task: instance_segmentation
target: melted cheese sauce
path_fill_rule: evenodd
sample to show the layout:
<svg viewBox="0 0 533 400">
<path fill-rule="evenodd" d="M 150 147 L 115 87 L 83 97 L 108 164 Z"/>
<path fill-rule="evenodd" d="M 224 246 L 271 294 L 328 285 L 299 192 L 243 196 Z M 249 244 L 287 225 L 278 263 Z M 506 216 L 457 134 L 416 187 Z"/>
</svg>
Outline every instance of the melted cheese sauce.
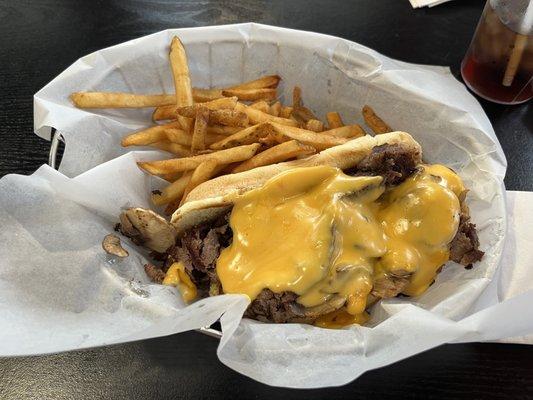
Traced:
<svg viewBox="0 0 533 400">
<path fill-rule="evenodd" d="M 448 245 L 458 229 L 460 206 L 458 198 L 464 187 L 459 177 L 446 167 L 438 165 L 425 166 L 397 187 L 385 190 L 381 177 L 350 177 L 338 169 L 327 166 L 293 169 L 270 179 L 263 187 L 250 191 L 235 200 L 230 220 L 233 236 L 232 245 L 222 251 L 217 263 L 217 273 L 225 293 L 239 293 L 248 295 L 252 300 L 266 287 L 274 292 L 292 291 L 299 296 L 297 301 L 305 307 L 318 306 L 339 295 L 345 299 L 345 307 L 316 321 L 319 326 L 337 327 L 366 321 L 367 300 L 375 280 L 388 274 L 410 274 L 410 282 L 402 293 L 415 296 L 425 291 L 432 282 L 438 270 L 449 258 Z"/>
</svg>

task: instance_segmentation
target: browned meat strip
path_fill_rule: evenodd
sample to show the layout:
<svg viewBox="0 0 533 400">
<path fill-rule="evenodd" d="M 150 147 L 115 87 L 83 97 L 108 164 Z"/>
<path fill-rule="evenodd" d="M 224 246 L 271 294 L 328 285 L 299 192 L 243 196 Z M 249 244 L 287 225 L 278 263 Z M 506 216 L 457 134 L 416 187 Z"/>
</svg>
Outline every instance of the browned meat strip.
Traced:
<svg viewBox="0 0 533 400">
<path fill-rule="evenodd" d="M 463 201 L 462 206 L 460 220 L 458 231 L 450 245 L 450 259 L 463 265 L 468 268 L 471 268 L 473 263 L 481 260 L 485 252 L 479 250 L 479 241 L 475 225 L 470 222 L 470 217 L 468 208 Z"/>
<path fill-rule="evenodd" d="M 416 167 L 417 160 L 420 159 L 419 154 L 413 153 L 413 151 L 397 144 L 385 144 L 374 148 L 372 152 L 368 155 L 359 163 L 357 167 L 346 171 L 348 175 L 379 175 L 383 176 L 385 184 L 390 185 L 396 185 L 400 183 L 413 173 Z"/>
<path fill-rule="evenodd" d="M 264 322 L 274 322 L 279 323 L 288 322 L 297 317 L 297 315 L 291 307 L 291 304 L 295 303 L 297 296 L 296 294 L 291 292 L 275 293 L 268 289 L 264 289 L 250 305 L 246 311 L 244 316 Z"/>
<path fill-rule="evenodd" d="M 411 274 L 406 272 L 398 272 L 394 274 L 389 274 L 381 278 L 375 280 L 373 288 L 371 294 L 378 298 L 389 298 L 397 296 L 398 294 L 402 292 L 409 282 Z"/>
<path fill-rule="evenodd" d="M 188 273 L 200 292 L 200 295 L 207 296 L 211 290 L 212 294 L 219 291 L 218 289 L 220 285 L 215 269 L 216 263 L 222 249 L 230 245 L 232 237 L 232 233 L 229 224 L 229 219 L 230 211 L 215 220 L 198 226 L 186 232 L 182 238 L 168 251 L 168 258 L 166 266 L 176 261 L 183 262 Z"/>
<path fill-rule="evenodd" d="M 147 275 L 153 282 L 161 284 L 163 281 L 165 277 L 165 273 L 161 268 L 156 266 L 152 264 L 144 264 L 144 269 Z"/>
</svg>

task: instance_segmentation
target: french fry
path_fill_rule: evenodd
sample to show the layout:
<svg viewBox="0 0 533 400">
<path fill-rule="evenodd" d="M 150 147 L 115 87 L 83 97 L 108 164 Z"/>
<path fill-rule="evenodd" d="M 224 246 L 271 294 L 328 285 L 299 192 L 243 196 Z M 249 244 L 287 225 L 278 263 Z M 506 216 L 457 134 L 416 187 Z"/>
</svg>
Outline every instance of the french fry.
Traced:
<svg viewBox="0 0 533 400">
<path fill-rule="evenodd" d="M 311 110 L 305 107 L 301 106 L 299 107 L 293 107 L 293 109 L 291 115 L 295 120 L 302 124 L 304 124 L 311 120 L 318 120 L 318 119 Z"/>
<path fill-rule="evenodd" d="M 177 127 L 179 126 L 177 122 L 172 122 L 164 125 L 160 125 L 148 128 L 128 135 L 122 138 L 121 143 L 122 146 L 125 147 L 136 145 L 137 146 L 144 146 L 149 145 L 153 143 L 162 141 L 167 139 L 166 132 L 169 129 L 174 129 L 178 130 Z"/>
<path fill-rule="evenodd" d="M 211 125 L 207 127 L 207 129 L 208 134 L 224 135 L 227 136 L 231 135 L 243 129 L 242 127 L 235 127 L 219 125 Z"/>
<path fill-rule="evenodd" d="M 178 37 L 174 36 L 171 42 L 169 56 L 170 64 L 174 81 L 176 100 L 176 105 L 179 107 L 188 106 L 193 104 L 193 100 L 192 89 L 187 60 L 186 53 L 182 43 Z"/>
<path fill-rule="evenodd" d="M 256 109 L 247 106 L 241 103 L 237 103 L 235 110 L 245 112 L 248 116 L 251 124 L 257 124 L 267 122 L 275 122 L 282 125 L 295 126 L 299 125 L 295 121 L 288 119 L 273 116 Z"/>
<path fill-rule="evenodd" d="M 364 136 L 367 134 L 360 125 L 355 124 L 353 125 L 348 125 L 337 128 L 326 130 L 321 133 L 337 137 L 346 138 L 354 138 Z"/>
<path fill-rule="evenodd" d="M 221 89 L 203 89 L 193 88 L 192 91 L 194 102 L 201 103 L 210 101 L 224 97 Z"/>
<path fill-rule="evenodd" d="M 217 124 L 221 125 L 239 127 L 245 127 L 248 125 L 249 119 L 247 114 L 241 111 L 230 110 L 224 109 L 219 110 L 215 110 L 210 112 L 210 120 L 213 124 Z"/>
<path fill-rule="evenodd" d="M 340 127 L 344 126 L 344 124 L 340 115 L 338 112 L 327 112 L 326 117 L 328 124 L 329 129 L 339 128 Z"/>
<path fill-rule="evenodd" d="M 191 155 L 190 149 L 185 146 L 165 140 L 166 141 L 161 141 L 150 144 L 152 146 L 161 150 L 167 151 L 180 157 L 186 157 Z"/>
<path fill-rule="evenodd" d="M 262 144 L 263 146 L 268 148 L 276 145 L 285 141 L 283 136 L 278 134 L 277 134 L 270 133 L 263 137 L 258 139 L 258 142 Z M 281 139 L 283 140 L 278 140 Z"/>
<path fill-rule="evenodd" d="M 170 173 L 174 173 L 194 169 L 202 162 L 208 159 L 213 158 L 217 160 L 220 164 L 228 164 L 234 162 L 243 161 L 252 157 L 257 151 L 261 145 L 258 142 L 253 144 L 241 146 L 215 152 L 209 154 L 205 154 L 188 157 L 173 159 L 148 162 L 139 162 L 137 163 L 139 167 L 154 175 L 160 176 Z"/>
<path fill-rule="evenodd" d="M 306 123 L 305 128 L 305 129 L 310 130 L 316 132 L 322 132 L 324 129 L 324 124 L 320 121 L 315 119 L 311 119 Z"/>
<path fill-rule="evenodd" d="M 152 115 L 152 119 L 153 121 L 168 120 L 176 119 L 178 115 L 176 109 L 176 105 L 168 105 L 166 106 L 160 106 L 155 109 Z"/>
<path fill-rule="evenodd" d="M 265 88 L 263 89 L 226 89 L 221 91 L 224 96 L 236 96 L 239 100 L 244 101 L 269 100 L 274 100 L 277 96 L 277 89 Z"/>
<path fill-rule="evenodd" d="M 229 87 L 225 90 L 247 90 L 254 89 L 273 88 L 277 87 L 281 78 L 277 75 L 272 75 L 270 76 L 264 76 L 255 80 L 250 81 L 237 85 Z"/>
<path fill-rule="evenodd" d="M 300 141 L 300 142 L 311 146 L 318 150 L 323 150 L 327 148 L 345 143 L 350 139 L 336 137 L 329 135 L 325 135 L 322 133 L 318 134 L 318 133 L 303 129 L 274 123 L 270 123 L 274 130 L 276 132 L 287 137 Z"/>
<path fill-rule="evenodd" d="M 192 144 L 193 134 L 184 131 L 180 129 L 172 128 L 165 129 L 166 139 L 171 142 L 190 148 Z M 226 136 L 222 135 L 212 134 L 206 133 L 205 138 L 205 144 L 209 145 L 224 139 Z"/>
<path fill-rule="evenodd" d="M 195 153 L 199 151 L 204 150 L 206 146 L 205 142 L 206 142 L 207 127 L 210 117 L 210 110 L 204 107 L 197 108 L 195 123 L 194 121 L 194 129 L 192 137 L 191 148 L 191 153 Z"/>
<path fill-rule="evenodd" d="M 76 107 L 81 108 L 130 108 L 155 107 L 167 105 L 171 105 L 175 103 L 175 96 L 172 94 L 161 94 L 145 95 L 125 93 L 109 92 L 77 92 L 71 94 L 70 98 Z"/>
<path fill-rule="evenodd" d="M 282 106 L 280 112 L 279 116 L 283 118 L 289 119 L 291 117 L 293 109 L 293 107 L 287 106 Z"/>
<path fill-rule="evenodd" d="M 226 97 L 202 103 L 184 107 L 180 107 L 176 108 L 177 114 L 190 118 L 195 118 L 197 110 L 201 107 L 206 108 L 213 111 L 216 110 L 228 109 L 233 110 L 237 103 L 237 97 Z"/>
<path fill-rule="evenodd" d="M 192 136 L 190 133 L 178 128 L 169 128 L 165 130 L 165 139 L 173 143 L 188 147 L 190 148 L 192 141 Z"/>
<path fill-rule="evenodd" d="M 392 132 L 392 129 L 378 116 L 370 106 L 366 105 L 362 108 L 362 112 L 365 122 L 372 130 L 376 134 L 380 134 L 385 133 Z"/>
<path fill-rule="evenodd" d="M 136 108 L 151 107 L 170 106 L 176 104 L 176 94 L 142 94 L 111 92 L 76 92 L 71 94 L 70 98 L 76 107 L 81 108 Z M 193 88 L 192 91 L 193 98 L 195 102 L 207 102 L 224 97 L 221 89 L 203 89 Z"/>
<path fill-rule="evenodd" d="M 194 127 L 194 122 L 195 122 L 193 118 L 190 118 L 179 115 L 177 118 L 177 121 L 182 129 L 186 132 L 192 133 L 191 132 L 193 131 Z"/>
<path fill-rule="evenodd" d="M 281 107 L 282 109 L 281 103 L 278 101 L 276 102 L 270 106 L 269 111 L 270 114 L 274 116 L 279 117 L 281 112 Z M 290 114 L 289 115 L 290 117 Z"/>
<path fill-rule="evenodd" d="M 277 145 L 266 150 L 243 162 L 231 171 L 235 173 L 246 171 L 254 168 L 277 163 L 282 162 L 301 155 L 308 155 L 316 152 L 315 147 L 304 145 L 295 140 L 291 140 Z"/>
<path fill-rule="evenodd" d="M 264 100 L 259 100 L 249 106 L 249 107 L 260 110 L 261 111 L 265 113 L 270 113 L 270 108 L 268 103 Z"/>
<path fill-rule="evenodd" d="M 181 199 L 181 198 L 190 179 L 191 175 L 188 171 L 179 178 L 159 192 L 153 192 L 151 197 L 152 201 L 155 205 L 163 205 L 168 203 L 176 199 Z"/>
<path fill-rule="evenodd" d="M 215 150 L 227 149 L 233 147 L 240 146 L 257 142 L 257 141 L 266 135 L 273 130 L 267 122 L 262 124 L 258 124 L 244 129 L 230 136 L 226 137 L 220 141 L 212 144 L 209 147 L 210 149 Z"/>
<path fill-rule="evenodd" d="M 301 87 L 295 86 L 293 90 L 293 107 L 291 115 L 296 121 L 302 125 L 305 125 L 308 121 L 313 119 L 318 120 L 318 119 L 311 110 L 303 106 L 301 91 Z"/>
<path fill-rule="evenodd" d="M 207 160 L 199 164 L 192 174 L 192 175 L 184 191 L 180 204 L 181 205 L 186 198 L 189 193 L 196 187 L 202 183 L 210 179 L 218 173 L 225 165 L 220 165 L 216 159 L 207 159 Z"/>
</svg>

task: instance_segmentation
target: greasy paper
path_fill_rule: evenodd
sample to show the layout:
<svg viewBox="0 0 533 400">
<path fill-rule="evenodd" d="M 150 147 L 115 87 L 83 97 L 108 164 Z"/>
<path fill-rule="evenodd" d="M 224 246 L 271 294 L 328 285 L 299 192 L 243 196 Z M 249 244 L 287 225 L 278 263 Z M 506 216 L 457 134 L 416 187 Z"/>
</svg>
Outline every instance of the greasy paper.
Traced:
<svg viewBox="0 0 533 400">
<path fill-rule="evenodd" d="M 479 105 L 446 68 L 415 65 L 392 60 L 358 44 L 333 37 L 252 24 L 164 31 L 84 56 L 35 95 L 35 131 L 47 139 L 52 126 L 66 138 L 66 151 L 58 173 L 45 165 L 30 177 L 11 175 L 0 180 L 0 215 L 6 229 L 0 230 L 0 323 L 0 356 L 36 354 L 110 344 L 170 334 L 206 326 L 220 318 L 224 334 L 217 352 L 221 361 L 232 368 L 259 381 L 272 385 L 307 388 L 346 384 L 368 370 L 385 365 L 444 343 L 467 340 L 494 340 L 533 332 L 533 321 L 524 310 L 533 296 L 531 292 L 499 302 L 502 298 L 492 286 L 502 278 L 498 266 L 504 243 L 506 219 L 503 179 L 507 163 L 488 120 Z M 193 85 L 200 87 L 225 86 L 274 72 L 284 78 L 280 87 L 282 99 L 287 99 L 294 84 L 301 86 L 306 105 L 321 116 L 332 109 L 340 112 L 345 121 L 363 123 L 359 110 L 367 103 L 395 129 L 409 132 L 423 145 L 425 161 L 447 164 L 460 174 L 471 191 L 468 196 L 472 217 L 478 226 L 482 250 L 487 254 L 471 271 L 450 262 L 427 292 L 416 299 L 400 298 L 383 301 L 372 308 L 370 324 L 332 331 L 300 324 L 266 324 L 240 319 L 248 303 L 246 296 L 228 295 L 205 299 L 185 307 L 174 288 L 150 284 L 142 268 L 148 254 L 124 239 L 130 257 L 121 261 L 104 254 L 100 240 L 111 231 L 122 208 L 130 206 L 149 207 L 149 191 L 162 186 L 162 181 L 141 172 L 134 161 L 170 157 L 167 153 L 140 149 L 132 153 L 118 145 L 123 134 L 151 125 L 150 110 L 78 110 L 67 99 L 72 91 L 94 90 L 145 93 L 172 93 L 172 80 L 167 61 L 168 44 L 175 33 L 181 37 L 188 54 Z"/>
</svg>

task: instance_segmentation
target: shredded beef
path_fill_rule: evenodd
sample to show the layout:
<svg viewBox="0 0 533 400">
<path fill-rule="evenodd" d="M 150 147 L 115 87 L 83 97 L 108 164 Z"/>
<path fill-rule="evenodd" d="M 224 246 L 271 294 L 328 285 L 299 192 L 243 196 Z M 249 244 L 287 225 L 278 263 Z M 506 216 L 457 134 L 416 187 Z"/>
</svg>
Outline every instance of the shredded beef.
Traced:
<svg viewBox="0 0 533 400">
<path fill-rule="evenodd" d="M 411 273 L 404 271 L 399 271 L 394 274 L 389 274 L 380 278 L 375 280 L 374 283 L 371 294 L 378 298 L 391 298 L 396 296 L 403 291 L 408 284 Z"/>
<path fill-rule="evenodd" d="M 187 231 L 179 241 L 173 247 L 168 250 L 168 258 L 166 264 L 168 265 L 176 261 L 180 261 L 184 263 L 187 272 L 199 290 L 201 295 L 206 296 L 211 293 L 216 292 L 220 285 L 215 269 L 217 260 L 222 249 L 230 245 L 232 237 L 232 233 L 229 224 L 229 219 L 230 211 L 215 220 L 197 226 Z"/>
<path fill-rule="evenodd" d="M 481 260 L 485 252 L 479 250 L 479 241 L 475 226 L 476 225 L 470 222 L 470 217 L 467 206 L 463 202 L 461 213 L 459 227 L 455 236 L 450 245 L 450 259 L 463 265 L 468 268 L 471 268 L 473 263 Z"/>
<path fill-rule="evenodd" d="M 147 275 L 153 282 L 161 284 L 163 281 L 165 277 L 165 273 L 161 268 L 156 266 L 152 264 L 145 264 L 144 267 L 145 272 Z"/>
<path fill-rule="evenodd" d="M 294 292 L 289 292 L 275 293 L 268 289 L 264 289 L 249 306 L 245 313 L 245 316 L 251 318 L 264 322 L 286 323 L 296 319 L 300 316 L 294 312 L 294 308 L 290 306 L 295 303 L 297 296 Z"/>
<path fill-rule="evenodd" d="M 416 165 L 419 158 L 419 154 L 413 152 L 412 150 L 398 144 L 384 144 L 373 148 L 371 153 L 368 155 L 354 168 L 347 170 L 346 173 L 350 175 L 379 175 L 383 176 L 385 185 L 397 185 L 403 181 L 415 171 Z"/>
</svg>

